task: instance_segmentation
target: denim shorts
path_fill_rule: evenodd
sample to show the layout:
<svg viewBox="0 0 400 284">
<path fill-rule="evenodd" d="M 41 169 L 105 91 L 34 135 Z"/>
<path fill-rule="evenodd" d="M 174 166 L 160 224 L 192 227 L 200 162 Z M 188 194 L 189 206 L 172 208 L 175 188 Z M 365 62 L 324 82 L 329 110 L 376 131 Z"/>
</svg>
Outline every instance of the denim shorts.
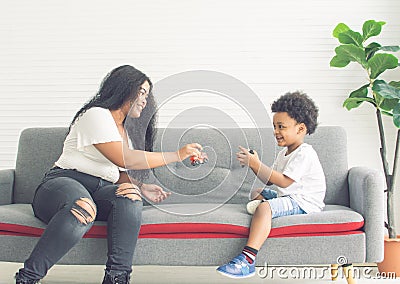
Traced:
<svg viewBox="0 0 400 284">
<path fill-rule="evenodd" d="M 261 193 L 261 194 L 264 198 L 269 203 L 271 210 L 272 214 L 272 218 L 274 218 L 284 216 L 300 214 L 306 214 L 306 212 L 302 209 L 300 207 L 296 201 L 291 197 L 290 196 L 286 196 L 278 197 L 277 192 L 273 190 L 265 188 Z"/>
</svg>

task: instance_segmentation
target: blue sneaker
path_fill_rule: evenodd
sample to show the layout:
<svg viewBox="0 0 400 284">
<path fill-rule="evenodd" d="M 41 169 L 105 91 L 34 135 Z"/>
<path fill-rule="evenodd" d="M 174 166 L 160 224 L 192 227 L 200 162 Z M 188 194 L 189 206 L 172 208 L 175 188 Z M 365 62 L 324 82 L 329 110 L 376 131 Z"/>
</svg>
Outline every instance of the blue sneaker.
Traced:
<svg viewBox="0 0 400 284">
<path fill-rule="evenodd" d="M 240 255 L 234 258 L 228 263 L 221 266 L 217 268 L 217 271 L 222 274 L 228 277 L 233 278 L 244 278 L 251 277 L 255 275 L 255 261 L 251 264 L 247 261 L 245 256 L 241 253 Z"/>
</svg>

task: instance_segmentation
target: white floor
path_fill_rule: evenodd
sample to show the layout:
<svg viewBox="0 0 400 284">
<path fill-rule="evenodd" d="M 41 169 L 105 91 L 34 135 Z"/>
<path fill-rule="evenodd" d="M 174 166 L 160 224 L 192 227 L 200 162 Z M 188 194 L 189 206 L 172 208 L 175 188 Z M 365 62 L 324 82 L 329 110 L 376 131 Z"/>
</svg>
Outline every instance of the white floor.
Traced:
<svg viewBox="0 0 400 284">
<path fill-rule="evenodd" d="M 336 282 L 331 281 L 328 267 L 278 267 L 258 268 L 256 276 L 248 279 L 237 280 L 227 278 L 219 274 L 215 271 L 215 267 L 177 267 L 155 266 L 138 266 L 134 268 L 133 277 L 131 283 L 138 283 L 154 284 L 158 283 L 169 284 L 184 284 L 193 283 L 197 284 L 224 283 L 269 283 L 273 284 L 284 283 L 294 283 L 298 284 L 313 283 L 334 283 L 338 284 L 347 283 L 343 275 L 339 274 Z M 103 266 L 70 266 L 57 265 L 51 269 L 47 277 L 40 282 L 44 284 L 70 284 L 74 283 L 78 284 L 88 284 L 101 283 L 103 276 Z M 358 284 L 375 283 L 400 283 L 400 279 L 383 279 L 379 275 L 376 267 L 372 266 L 356 266 L 353 270 L 356 276 Z M 13 278 L 16 271 L 20 268 L 22 264 L 16 263 L 0 262 L 0 284 L 10 284 L 15 283 Z"/>
</svg>

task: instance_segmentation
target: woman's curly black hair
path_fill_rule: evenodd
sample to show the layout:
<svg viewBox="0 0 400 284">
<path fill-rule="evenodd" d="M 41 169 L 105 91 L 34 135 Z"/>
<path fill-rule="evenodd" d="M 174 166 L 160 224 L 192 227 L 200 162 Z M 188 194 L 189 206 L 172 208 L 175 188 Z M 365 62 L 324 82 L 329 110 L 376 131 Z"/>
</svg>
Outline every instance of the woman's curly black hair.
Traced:
<svg viewBox="0 0 400 284">
<path fill-rule="evenodd" d="M 138 150 L 153 151 L 153 145 L 156 133 L 157 109 L 156 103 L 152 91 L 153 86 L 151 80 L 144 73 L 130 65 L 123 65 L 114 69 L 106 75 L 101 84 L 98 93 L 89 100 L 75 115 L 70 125 L 69 132 L 72 126 L 79 118 L 79 117 L 89 109 L 95 107 L 105 108 L 111 110 L 118 110 L 125 102 L 135 100 L 139 93 L 139 89 L 143 83 L 147 81 L 150 86 L 149 94 L 146 106 L 143 110 L 139 118 L 126 117 L 124 123 L 125 128 L 134 148 Z M 147 178 L 149 174 L 149 170 L 128 170 L 129 174 L 136 179 L 142 181 Z"/>
<path fill-rule="evenodd" d="M 272 112 L 287 112 L 290 117 L 295 120 L 299 123 L 305 123 L 307 130 L 307 134 L 311 134 L 315 132 L 316 126 L 317 128 L 318 109 L 313 101 L 306 94 L 298 91 L 291 93 L 287 93 L 279 98 L 278 100 L 274 101 L 271 107 Z"/>
</svg>

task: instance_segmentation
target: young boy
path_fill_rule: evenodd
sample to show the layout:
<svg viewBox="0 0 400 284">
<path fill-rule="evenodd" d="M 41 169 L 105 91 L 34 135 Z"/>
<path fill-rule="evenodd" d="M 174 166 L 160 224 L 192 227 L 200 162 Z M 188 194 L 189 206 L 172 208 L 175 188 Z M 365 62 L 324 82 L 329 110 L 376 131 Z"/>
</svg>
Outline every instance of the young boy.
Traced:
<svg viewBox="0 0 400 284">
<path fill-rule="evenodd" d="M 246 245 L 240 254 L 228 263 L 217 268 L 217 271 L 226 276 L 234 278 L 243 278 L 253 276 L 255 272 L 255 260 L 258 252 L 270 233 L 272 219 L 281 216 L 318 212 L 323 209 L 326 186 L 324 173 L 316 152 L 311 145 L 304 143 L 304 135 L 314 133 L 317 125 L 318 109 L 308 96 L 299 92 L 285 94 L 272 104 L 271 108 L 274 115 L 273 119 L 274 133 L 278 145 L 285 148 L 279 152 L 272 168 L 267 166 L 260 161 L 257 152 L 250 153 L 247 149 L 239 146 L 240 152 L 236 154 L 238 161 L 243 165 L 249 166 L 261 181 L 268 185 L 275 185 L 274 190 L 265 188 L 256 190 L 252 192 L 253 201 L 249 202 L 247 209 L 250 214 L 254 213 L 251 223 L 249 237 Z"/>
</svg>

